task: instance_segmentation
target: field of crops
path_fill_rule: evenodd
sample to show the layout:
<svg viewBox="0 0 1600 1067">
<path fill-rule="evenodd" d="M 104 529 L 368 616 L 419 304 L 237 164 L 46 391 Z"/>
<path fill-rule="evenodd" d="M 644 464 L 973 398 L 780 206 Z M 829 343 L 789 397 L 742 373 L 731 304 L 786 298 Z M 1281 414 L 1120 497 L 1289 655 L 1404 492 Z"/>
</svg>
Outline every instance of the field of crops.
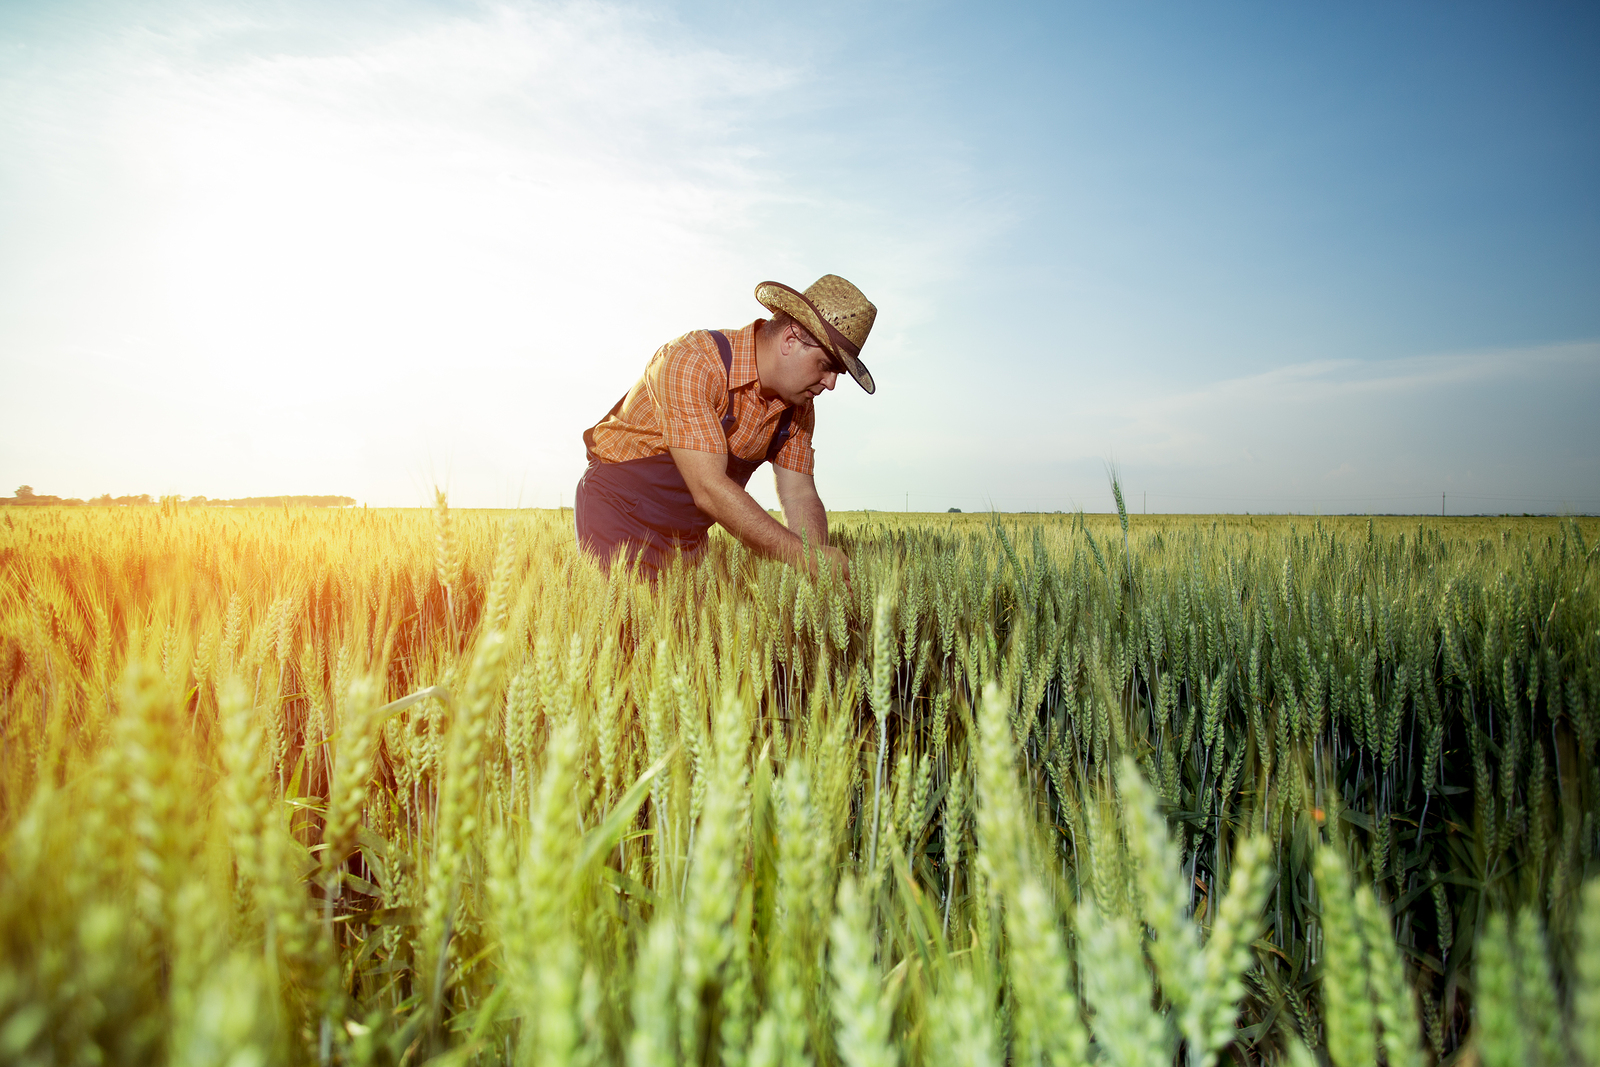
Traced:
<svg viewBox="0 0 1600 1067">
<path fill-rule="evenodd" d="M 1298 1063 L 1600 1064 L 1600 757 L 1600 524 L 1592 520 L 834 515 L 834 538 L 853 558 L 849 587 L 751 557 L 720 535 L 705 560 L 651 585 L 602 572 L 575 552 L 569 512 L 452 512 L 38 507 L 0 519 L 0 1062 L 45 1064 L 496 1063 L 804 1065 Z"/>
</svg>

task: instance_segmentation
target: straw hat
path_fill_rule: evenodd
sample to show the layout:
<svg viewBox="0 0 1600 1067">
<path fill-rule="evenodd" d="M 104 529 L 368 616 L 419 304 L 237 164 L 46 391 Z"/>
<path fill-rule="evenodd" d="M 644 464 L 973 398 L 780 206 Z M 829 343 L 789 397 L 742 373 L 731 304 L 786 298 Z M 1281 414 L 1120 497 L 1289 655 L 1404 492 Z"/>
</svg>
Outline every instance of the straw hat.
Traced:
<svg viewBox="0 0 1600 1067">
<path fill-rule="evenodd" d="M 756 299 L 771 311 L 784 311 L 816 338 L 823 348 L 838 359 L 866 392 L 871 395 L 875 390 L 872 376 L 859 359 L 860 350 L 874 323 L 877 309 L 851 282 L 830 273 L 820 278 L 802 293 L 784 284 L 772 281 L 761 282 L 755 289 Z"/>
</svg>

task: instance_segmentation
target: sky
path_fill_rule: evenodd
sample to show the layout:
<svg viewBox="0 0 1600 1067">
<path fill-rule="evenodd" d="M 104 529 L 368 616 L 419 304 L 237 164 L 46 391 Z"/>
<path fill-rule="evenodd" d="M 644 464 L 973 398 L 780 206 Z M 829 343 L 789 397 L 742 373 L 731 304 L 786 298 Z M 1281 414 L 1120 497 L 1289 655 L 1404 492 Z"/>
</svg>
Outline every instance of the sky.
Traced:
<svg viewBox="0 0 1600 1067">
<path fill-rule="evenodd" d="M 1600 513 L 1600 13 L 1592 3 L 856 3 L 97 2 L 0 0 L 0 494 L 24 483 L 54 496 L 344 494 L 378 507 L 428 505 L 437 485 L 466 507 L 568 506 L 585 462 L 581 436 L 632 383 L 657 347 L 691 328 L 739 328 L 764 314 L 752 290 L 767 278 L 803 288 L 825 272 L 853 280 L 880 309 L 862 356 L 879 385 L 871 397 L 847 380 L 817 402 L 817 487 L 830 509 L 1109 511 L 1111 464 L 1135 512 Z M 764 471 L 750 482 L 758 501 L 777 503 Z"/>
</svg>

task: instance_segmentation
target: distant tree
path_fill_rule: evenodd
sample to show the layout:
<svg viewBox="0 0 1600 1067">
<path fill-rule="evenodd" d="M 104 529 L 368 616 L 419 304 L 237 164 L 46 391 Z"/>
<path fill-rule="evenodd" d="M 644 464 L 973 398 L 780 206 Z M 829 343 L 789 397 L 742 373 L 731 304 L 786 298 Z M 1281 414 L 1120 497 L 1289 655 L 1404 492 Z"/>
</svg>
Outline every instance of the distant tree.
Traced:
<svg viewBox="0 0 1600 1067">
<path fill-rule="evenodd" d="M 961 513 L 961 509 L 957 507 L 950 507 L 947 513 Z"/>
<path fill-rule="evenodd" d="M 63 498 L 52 495 L 36 493 L 31 486 L 24 485 L 19 487 L 14 497 L 0 498 L 0 503 L 9 506 L 24 506 L 39 507 L 80 505 L 84 502 L 76 498 Z"/>
<path fill-rule="evenodd" d="M 323 495 L 318 496 L 304 495 L 285 495 L 268 497 L 252 497 L 212 500 L 208 502 L 213 506 L 252 507 L 346 507 L 356 503 L 355 499 L 347 496 Z"/>
</svg>

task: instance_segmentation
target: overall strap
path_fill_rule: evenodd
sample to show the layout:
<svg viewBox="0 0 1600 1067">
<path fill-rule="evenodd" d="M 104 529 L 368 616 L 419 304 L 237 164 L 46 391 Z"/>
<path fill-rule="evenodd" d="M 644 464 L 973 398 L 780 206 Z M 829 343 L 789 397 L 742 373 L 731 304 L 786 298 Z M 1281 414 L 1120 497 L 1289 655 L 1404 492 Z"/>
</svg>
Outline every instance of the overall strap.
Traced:
<svg viewBox="0 0 1600 1067">
<path fill-rule="evenodd" d="M 720 357 L 730 381 L 728 408 L 721 422 L 725 435 L 730 434 L 736 419 L 733 414 L 734 399 L 731 384 L 731 371 L 733 355 L 730 342 L 722 332 L 715 330 L 708 331 L 716 344 Z M 789 406 L 784 409 L 777 427 L 770 441 L 763 462 L 771 462 L 787 441 L 790 434 L 794 410 L 793 406 Z"/>
<path fill-rule="evenodd" d="M 791 425 L 795 407 L 791 406 L 785 408 L 769 445 L 764 462 L 773 462 L 778 454 L 786 443 L 792 429 Z"/>
<path fill-rule="evenodd" d="M 731 386 L 731 371 L 733 355 L 730 342 L 726 335 L 717 330 L 708 330 L 714 341 L 725 370 L 725 374 L 729 380 L 728 401 L 725 413 L 721 420 L 721 427 L 726 437 L 730 433 L 735 423 L 733 390 Z"/>
</svg>

